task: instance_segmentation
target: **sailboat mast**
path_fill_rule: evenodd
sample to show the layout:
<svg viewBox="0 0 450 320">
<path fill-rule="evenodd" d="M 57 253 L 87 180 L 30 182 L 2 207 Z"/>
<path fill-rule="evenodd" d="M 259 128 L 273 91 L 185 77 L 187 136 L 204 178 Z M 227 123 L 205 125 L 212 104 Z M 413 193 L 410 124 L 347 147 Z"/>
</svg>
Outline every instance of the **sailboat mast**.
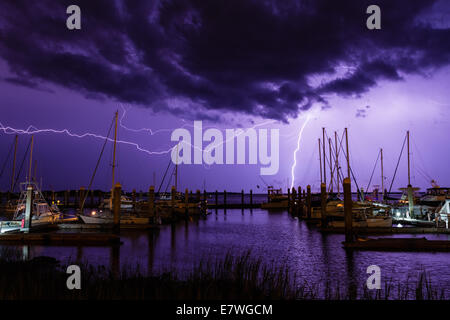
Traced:
<svg viewBox="0 0 450 320">
<path fill-rule="evenodd" d="M 347 165 L 347 169 L 348 173 L 347 177 L 350 179 L 351 179 L 350 176 L 350 167 L 349 154 L 348 137 L 348 129 L 346 128 L 345 127 L 346 144 L 346 151 Z"/>
<path fill-rule="evenodd" d="M 323 175 L 322 168 L 321 151 L 321 141 L 319 137 L 318 141 L 319 151 L 319 157 L 320 173 L 320 180 L 322 184 L 323 181 Z"/>
<path fill-rule="evenodd" d="M 383 150 L 381 147 L 380 151 L 381 163 L 381 186 L 382 200 L 384 200 L 384 181 L 383 164 Z"/>
<path fill-rule="evenodd" d="M 175 190 L 177 190 L 178 176 L 178 148 L 179 144 L 177 144 L 177 157 L 175 167 Z"/>
<path fill-rule="evenodd" d="M 323 126 L 322 130 L 323 136 L 322 140 L 323 154 L 323 177 L 325 185 L 326 185 L 326 159 L 325 146 L 326 142 L 325 137 L 325 129 Z"/>
<path fill-rule="evenodd" d="M 112 174 L 112 190 L 114 190 L 115 180 L 115 175 L 116 157 L 116 151 L 117 133 L 118 115 L 118 111 L 116 111 L 115 116 L 115 123 L 114 138 L 113 155 Z M 111 198 L 113 198 L 113 191 L 111 194 Z"/>
<path fill-rule="evenodd" d="M 332 151 L 331 142 L 331 138 L 328 139 L 329 145 L 329 160 L 330 174 L 331 192 L 333 192 L 333 173 L 332 156 Z"/>
<path fill-rule="evenodd" d="M 411 184 L 410 179 L 410 138 L 409 129 L 407 132 L 407 147 L 408 163 L 408 185 L 410 185 Z"/>
<path fill-rule="evenodd" d="M 12 193 L 13 191 L 15 179 L 14 178 L 15 174 L 16 160 L 17 151 L 18 139 L 18 135 L 16 135 L 15 138 L 15 145 L 14 150 L 13 165 L 12 170 L 11 181 L 10 192 Z"/>
<path fill-rule="evenodd" d="M 29 166 L 28 177 L 27 179 L 29 183 L 31 182 L 32 178 L 32 159 L 33 151 L 34 137 L 32 134 L 31 139 L 30 153 Z"/>
<path fill-rule="evenodd" d="M 337 140 L 337 133 L 336 131 L 334 132 L 335 136 L 335 162 L 337 177 L 337 191 L 339 195 L 340 188 L 339 184 L 340 184 L 339 170 L 338 153 L 339 155 Z"/>
</svg>

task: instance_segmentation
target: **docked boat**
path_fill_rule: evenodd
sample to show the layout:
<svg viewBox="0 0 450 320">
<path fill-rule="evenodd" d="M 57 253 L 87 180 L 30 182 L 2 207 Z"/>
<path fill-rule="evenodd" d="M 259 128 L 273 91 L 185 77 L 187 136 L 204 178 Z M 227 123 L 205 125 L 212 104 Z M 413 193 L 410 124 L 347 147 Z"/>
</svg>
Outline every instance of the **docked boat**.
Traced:
<svg viewBox="0 0 450 320">
<path fill-rule="evenodd" d="M 30 185 L 33 189 L 32 193 L 31 212 L 31 227 L 43 227 L 55 224 L 62 218 L 62 216 L 59 210 L 56 206 L 50 206 L 45 200 L 45 199 L 35 183 L 26 182 L 21 185 L 28 187 Z M 0 233 L 23 231 L 24 225 L 26 211 L 27 191 L 25 187 L 21 192 L 20 196 L 14 215 L 13 220 L 9 221 L 1 221 L 0 226 Z"/>
<path fill-rule="evenodd" d="M 113 224 L 114 220 L 113 212 L 109 210 L 102 210 L 98 211 L 92 210 L 89 215 L 80 215 L 79 217 L 84 223 L 89 224 Z M 134 215 L 120 215 L 120 224 L 148 224 L 150 220 L 146 217 L 138 217 Z"/>
<path fill-rule="evenodd" d="M 129 198 L 124 195 L 122 195 L 121 198 L 121 210 L 133 210 L 134 206 L 133 200 Z M 102 203 L 100 204 L 99 208 L 103 210 L 112 210 L 112 198 L 110 197 L 111 198 L 104 199 Z"/>
<path fill-rule="evenodd" d="M 114 134 L 112 174 L 112 183 L 111 196 L 103 201 L 97 210 L 92 210 L 89 214 L 85 214 L 83 210 L 87 192 L 85 196 L 82 200 L 82 204 L 78 216 L 85 224 L 112 224 L 114 221 L 113 207 L 115 179 L 116 157 L 117 134 L 118 112 L 115 112 L 114 118 L 113 120 L 115 124 L 114 129 Z M 138 217 L 133 211 L 135 210 L 133 201 L 124 195 L 120 196 L 121 203 L 119 213 L 120 211 L 120 224 L 149 224 L 149 217 Z M 91 190 L 92 184 L 97 168 L 96 166 L 88 187 L 88 192 Z M 101 151 L 99 161 L 100 161 L 103 151 Z M 105 145 L 108 140 L 109 139 L 105 139 Z"/>
<path fill-rule="evenodd" d="M 419 198 L 418 203 L 434 207 L 440 206 L 439 205 L 448 198 L 450 198 L 450 188 L 446 187 L 432 186 L 434 187 L 426 189 L 426 194 Z"/>
<path fill-rule="evenodd" d="M 261 204 L 261 208 L 264 209 L 284 209 L 288 208 L 289 204 L 289 201 L 288 196 L 283 194 L 281 187 L 280 189 L 276 189 L 272 186 L 268 186 L 268 202 L 264 202 Z"/>
</svg>

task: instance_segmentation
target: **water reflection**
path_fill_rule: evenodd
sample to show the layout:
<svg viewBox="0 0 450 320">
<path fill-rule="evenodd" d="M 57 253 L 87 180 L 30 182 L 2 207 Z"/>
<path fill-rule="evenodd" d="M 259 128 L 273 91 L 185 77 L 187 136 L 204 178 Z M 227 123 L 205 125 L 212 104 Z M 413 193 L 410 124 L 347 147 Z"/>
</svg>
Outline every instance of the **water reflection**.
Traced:
<svg viewBox="0 0 450 320">
<path fill-rule="evenodd" d="M 252 255 L 261 259 L 268 264 L 285 265 L 296 274 L 299 283 L 307 283 L 324 288 L 328 285 L 340 283 L 345 294 L 352 297 L 361 292 L 367 278 L 366 269 L 371 264 L 380 266 L 382 273 L 382 281 L 393 280 L 397 282 L 405 281 L 409 277 L 415 278 L 420 271 L 425 269 L 434 284 L 450 293 L 450 275 L 447 271 L 450 266 L 450 253 L 384 252 L 355 252 L 347 251 L 342 248 L 343 234 L 321 234 L 315 226 L 300 220 L 286 212 L 275 212 L 271 213 L 258 209 L 249 210 L 228 209 L 226 215 L 224 210 L 219 209 L 205 219 L 192 219 L 150 230 L 122 230 L 121 234 L 122 246 L 113 248 L 97 247 L 67 247 L 15 246 L 26 259 L 42 255 L 51 256 L 63 261 L 88 262 L 95 266 L 109 266 L 117 276 L 124 267 L 139 266 L 142 273 L 162 272 L 167 268 L 174 266 L 181 271 L 188 271 L 202 259 L 220 259 L 230 252 L 237 256 L 250 250 Z M 441 239 L 449 239 L 449 235 L 427 235 L 428 238 Z"/>
</svg>

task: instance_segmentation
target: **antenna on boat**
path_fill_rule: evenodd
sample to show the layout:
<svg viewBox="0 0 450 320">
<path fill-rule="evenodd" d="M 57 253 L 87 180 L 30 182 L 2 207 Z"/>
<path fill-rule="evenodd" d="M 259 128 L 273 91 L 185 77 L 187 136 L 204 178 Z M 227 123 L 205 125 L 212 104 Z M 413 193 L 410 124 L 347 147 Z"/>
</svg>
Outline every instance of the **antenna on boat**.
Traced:
<svg viewBox="0 0 450 320">
<path fill-rule="evenodd" d="M 330 175 L 330 183 L 331 187 L 330 190 L 332 194 L 333 192 L 333 173 L 332 156 L 332 151 L 331 142 L 331 138 L 328 138 L 329 150 L 329 157 Z"/>
<path fill-rule="evenodd" d="M 321 141 L 319 137 L 318 141 L 319 151 L 319 158 L 320 174 L 320 180 L 322 184 L 323 181 L 323 175 L 322 168 L 321 151 Z"/>
<path fill-rule="evenodd" d="M 347 176 L 350 180 L 351 179 L 350 170 L 349 152 L 348 137 L 348 130 L 349 129 L 345 128 L 346 145 L 346 151 L 347 165 L 347 169 L 348 173 Z"/>
<path fill-rule="evenodd" d="M 115 114 L 115 121 L 114 138 L 113 155 L 112 174 L 112 182 L 111 201 L 113 198 L 113 192 L 115 184 L 115 176 L 116 158 L 116 151 L 117 133 L 118 115 L 118 111 L 116 111 Z"/>
<path fill-rule="evenodd" d="M 407 132 L 407 151 L 408 167 L 408 185 L 410 185 L 411 184 L 410 179 L 410 138 L 409 129 Z"/>
<path fill-rule="evenodd" d="M 179 144 L 177 144 L 177 155 L 175 167 L 175 190 L 177 190 L 178 176 L 178 148 Z"/>
<path fill-rule="evenodd" d="M 323 156 L 323 179 L 326 186 L 326 157 L 325 146 L 326 142 L 325 137 L 325 129 L 323 126 L 322 130 L 322 134 L 323 136 L 322 140 Z"/>
<path fill-rule="evenodd" d="M 10 190 L 11 194 L 13 192 L 15 179 L 14 179 L 16 163 L 17 148 L 18 142 L 18 135 L 16 135 L 15 138 L 14 154 L 13 161 L 12 173 L 11 178 L 11 183 Z"/>
<path fill-rule="evenodd" d="M 382 203 L 384 200 L 384 181 L 383 164 L 383 150 L 384 149 L 380 148 L 380 152 L 381 160 L 380 165 L 381 163 L 381 189 Z"/>
<path fill-rule="evenodd" d="M 339 153 L 337 139 L 337 133 L 335 130 L 334 134 L 335 136 L 335 163 L 337 175 L 337 191 L 338 195 L 340 192 L 340 188 L 339 183 L 340 185 L 339 167 L 338 156 Z"/>
<path fill-rule="evenodd" d="M 409 214 L 412 219 L 414 216 L 414 204 L 413 193 L 413 189 L 411 185 L 410 176 L 410 134 L 408 129 L 407 134 L 407 148 L 408 168 L 408 184 L 407 188 L 408 192 L 408 200 Z"/>
<path fill-rule="evenodd" d="M 34 137 L 32 134 L 31 139 L 30 151 L 29 168 L 27 180 L 28 183 L 31 184 L 32 176 L 32 159 L 33 151 Z"/>
</svg>

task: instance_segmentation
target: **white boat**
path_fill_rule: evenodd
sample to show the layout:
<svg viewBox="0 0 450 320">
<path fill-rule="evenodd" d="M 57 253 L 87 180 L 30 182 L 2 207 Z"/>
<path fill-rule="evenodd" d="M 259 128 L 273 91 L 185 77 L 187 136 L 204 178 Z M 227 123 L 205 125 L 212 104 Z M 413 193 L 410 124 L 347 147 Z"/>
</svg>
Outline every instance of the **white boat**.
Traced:
<svg viewBox="0 0 450 320">
<path fill-rule="evenodd" d="M 437 206 L 448 198 L 450 197 L 450 188 L 445 188 L 437 186 L 433 186 L 432 188 L 428 188 L 426 194 L 421 197 L 420 196 L 419 203 L 428 205 L 433 206 Z"/>
<path fill-rule="evenodd" d="M 131 210 L 134 208 L 133 203 L 133 201 L 127 197 L 123 195 L 121 197 L 121 210 Z M 112 210 L 112 198 L 107 198 L 109 199 L 104 199 L 102 203 L 100 204 L 99 208 L 102 209 L 108 210 Z"/>
<path fill-rule="evenodd" d="M 364 220 L 357 220 L 353 219 L 352 223 L 352 227 L 368 228 L 375 227 L 392 227 L 392 218 L 390 217 L 382 217 L 378 218 L 368 218 Z M 339 221 L 332 221 L 328 222 L 328 226 L 337 228 L 341 228 L 345 227 L 345 222 L 341 220 L 337 220 Z"/>
<path fill-rule="evenodd" d="M 41 227 L 51 225 L 57 223 L 62 217 L 59 209 L 55 206 L 49 206 L 35 183 L 27 182 L 20 184 L 27 187 L 30 186 L 33 188 L 33 195 L 31 207 L 31 227 Z M 27 192 L 26 188 L 23 188 L 15 211 L 14 216 L 12 221 L 2 221 L 0 225 L 0 233 L 16 231 L 21 231 L 24 227 L 27 197 Z"/>
</svg>

